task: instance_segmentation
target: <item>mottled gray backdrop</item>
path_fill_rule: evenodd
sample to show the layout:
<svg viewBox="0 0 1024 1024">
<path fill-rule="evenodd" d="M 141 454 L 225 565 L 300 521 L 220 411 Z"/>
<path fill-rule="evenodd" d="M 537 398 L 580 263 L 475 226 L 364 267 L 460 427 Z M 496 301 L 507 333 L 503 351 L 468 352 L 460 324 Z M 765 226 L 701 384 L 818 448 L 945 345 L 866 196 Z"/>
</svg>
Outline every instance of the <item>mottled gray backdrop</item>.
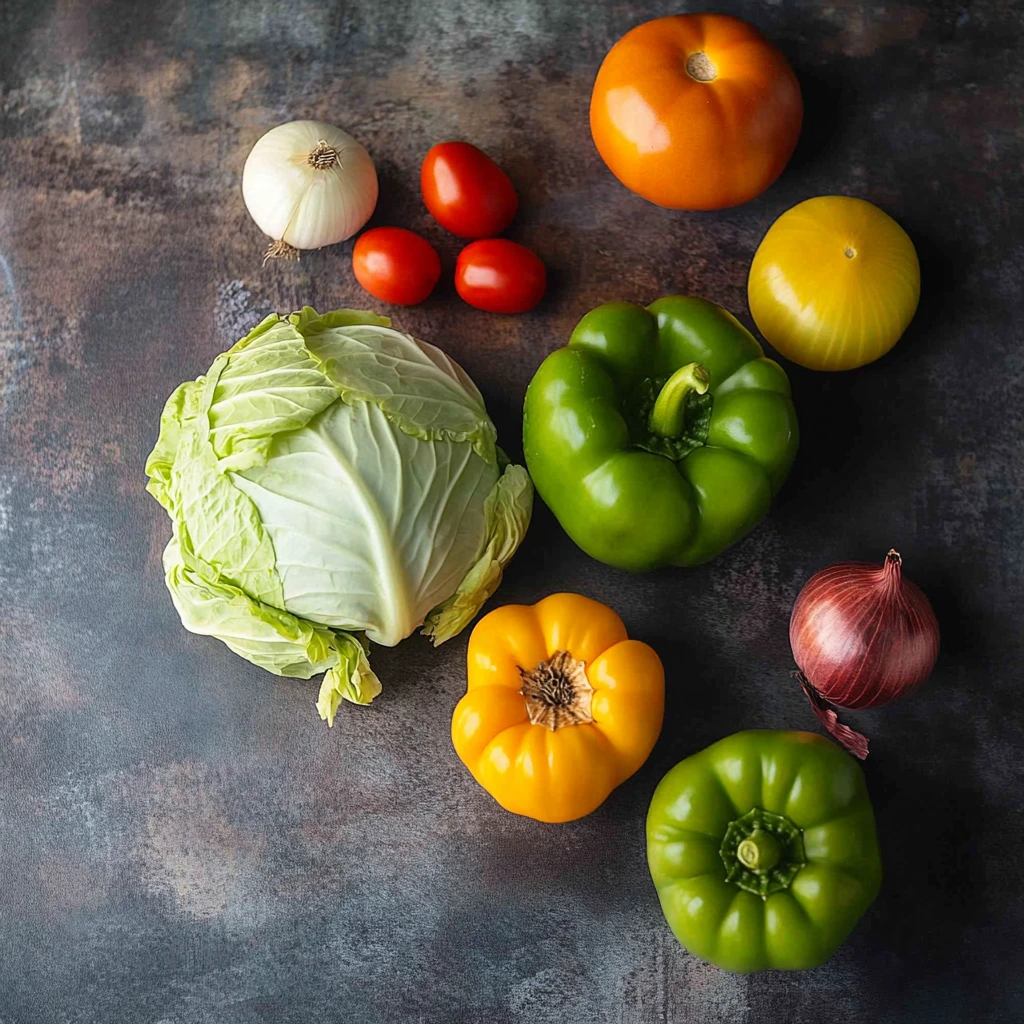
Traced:
<svg viewBox="0 0 1024 1024">
<path fill-rule="evenodd" d="M 331 4 L 308 0 L 0 0 L 0 1023 L 300 1024 L 308 1021 L 575 1024 L 1021 1021 L 1024 822 L 1021 793 L 1024 530 L 1022 287 L 1022 5 L 1011 0 L 917 3 L 721 2 L 762 27 L 793 60 L 806 93 L 806 131 L 781 182 L 745 208 L 706 214 L 667 213 L 626 192 L 602 165 L 589 140 L 589 87 L 605 50 L 631 25 L 686 4 L 563 0 L 369 0 Z M 417 228 L 439 245 L 448 275 L 425 306 L 396 312 L 396 323 L 450 351 L 479 383 L 509 451 L 518 451 L 521 400 L 532 371 L 586 310 L 604 300 L 696 292 L 744 317 L 747 263 L 770 221 L 798 199 L 838 191 L 876 201 L 909 229 L 925 272 L 921 310 L 904 340 L 881 363 L 837 377 L 790 369 L 805 439 L 794 473 L 767 521 L 733 550 L 702 569 L 632 576 L 597 565 L 575 550 L 542 506 L 498 597 L 529 602 L 562 588 L 611 602 L 667 664 L 667 725 L 649 764 L 585 821 L 553 828 L 506 815 L 471 781 L 449 746 L 449 715 L 464 686 L 465 634 L 435 652 L 419 637 L 373 656 L 386 690 L 372 708 L 345 708 L 332 732 L 315 717 L 316 684 L 273 678 L 179 626 L 158 567 L 169 523 L 144 490 L 143 466 L 165 397 L 271 310 L 368 304 L 352 278 L 348 244 L 261 269 L 262 238 L 245 213 L 238 184 L 245 154 L 263 130 L 297 116 L 331 120 L 351 131 L 372 151 L 383 186 L 375 221 Z M 816 726 L 790 674 L 787 614 L 804 579 L 840 557 L 881 558 L 892 544 L 933 601 L 943 627 L 943 656 L 930 684 L 900 705 L 848 717 L 874 738 L 867 773 L 879 820 L 887 876 L 879 900 L 831 963 L 805 974 L 727 975 L 684 953 L 666 929 L 645 870 L 642 824 L 653 785 L 674 762 L 737 728 Z M 522 201 L 511 236 L 533 245 L 551 268 L 551 293 L 529 316 L 499 318 L 463 306 L 449 283 L 457 243 L 428 218 L 418 198 L 418 165 L 430 144 L 454 136 L 480 144 L 511 172 Z"/>
</svg>

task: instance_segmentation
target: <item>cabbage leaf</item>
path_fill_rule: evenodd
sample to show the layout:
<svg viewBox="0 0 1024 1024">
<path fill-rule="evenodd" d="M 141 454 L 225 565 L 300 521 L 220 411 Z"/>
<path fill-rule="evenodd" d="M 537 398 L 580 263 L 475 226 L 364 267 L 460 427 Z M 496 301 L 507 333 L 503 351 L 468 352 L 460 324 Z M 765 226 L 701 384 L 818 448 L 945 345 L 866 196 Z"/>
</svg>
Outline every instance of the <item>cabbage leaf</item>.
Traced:
<svg viewBox="0 0 1024 1024">
<path fill-rule="evenodd" d="M 276 674 L 306 678 L 326 672 L 316 707 L 330 725 L 342 699 L 367 704 L 382 688 L 369 666 L 367 640 L 394 646 L 421 625 L 436 645 L 452 637 L 468 624 L 497 586 L 530 521 L 533 487 L 524 468 L 506 464 L 480 393 L 465 372 L 439 349 L 392 329 L 388 320 L 368 312 L 341 310 L 321 316 L 307 307 L 286 319 L 270 316 L 215 361 L 206 375 L 177 388 L 165 404 L 158 440 L 147 462 L 148 490 L 170 514 L 173 535 L 164 555 L 166 583 L 184 626 L 195 633 L 218 637 L 240 656 Z"/>
</svg>

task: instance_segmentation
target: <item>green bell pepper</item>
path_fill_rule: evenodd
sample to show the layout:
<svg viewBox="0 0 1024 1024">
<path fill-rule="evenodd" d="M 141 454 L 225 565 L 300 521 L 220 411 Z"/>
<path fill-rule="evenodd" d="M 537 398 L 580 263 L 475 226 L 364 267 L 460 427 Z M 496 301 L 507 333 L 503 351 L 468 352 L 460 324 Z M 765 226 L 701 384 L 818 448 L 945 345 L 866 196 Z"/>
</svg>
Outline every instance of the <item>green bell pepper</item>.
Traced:
<svg viewBox="0 0 1024 1024">
<path fill-rule="evenodd" d="M 679 941 L 692 953 L 721 968 L 741 973 L 767 969 L 805 969 L 824 963 L 842 943 L 880 890 L 881 867 L 873 813 L 860 766 L 836 746 L 817 734 L 786 731 L 746 731 L 729 736 L 676 765 L 657 786 L 647 817 L 648 864 L 667 922 Z"/>
<path fill-rule="evenodd" d="M 669 295 L 646 308 L 627 302 L 606 303 L 582 317 L 567 346 L 548 355 L 528 387 L 524 413 L 525 459 L 537 489 L 571 538 L 588 554 L 612 566 L 637 571 L 668 565 L 692 566 L 711 559 L 751 530 L 767 511 L 772 498 L 786 478 L 798 448 L 798 426 L 786 374 L 730 312 L 702 299 Z"/>
</svg>

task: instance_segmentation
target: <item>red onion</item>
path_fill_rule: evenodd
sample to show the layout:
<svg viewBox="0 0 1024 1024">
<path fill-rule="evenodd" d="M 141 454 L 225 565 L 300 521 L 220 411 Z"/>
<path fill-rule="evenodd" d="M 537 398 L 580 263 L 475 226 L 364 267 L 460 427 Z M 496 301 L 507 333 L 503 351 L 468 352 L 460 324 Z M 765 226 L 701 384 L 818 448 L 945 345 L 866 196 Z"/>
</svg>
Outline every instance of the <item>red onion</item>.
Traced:
<svg viewBox="0 0 1024 1024">
<path fill-rule="evenodd" d="M 853 754 L 863 760 L 868 752 L 868 738 L 840 723 L 829 704 L 850 710 L 885 705 L 928 679 L 939 651 L 939 627 L 927 597 L 914 583 L 902 576 L 900 554 L 890 549 L 881 569 L 872 563 L 848 562 L 835 564 L 815 574 L 802 589 L 793 608 L 790 625 L 791 649 L 800 671 L 796 674 L 817 716 L 828 732 Z"/>
</svg>

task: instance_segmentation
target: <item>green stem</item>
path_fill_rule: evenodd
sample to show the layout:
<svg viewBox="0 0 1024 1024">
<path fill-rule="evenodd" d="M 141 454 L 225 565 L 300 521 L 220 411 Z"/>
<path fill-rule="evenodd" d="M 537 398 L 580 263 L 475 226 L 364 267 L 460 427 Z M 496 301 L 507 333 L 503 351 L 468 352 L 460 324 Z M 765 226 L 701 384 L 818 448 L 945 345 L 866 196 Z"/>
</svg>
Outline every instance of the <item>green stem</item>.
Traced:
<svg viewBox="0 0 1024 1024">
<path fill-rule="evenodd" d="M 710 379 L 707 370 L 696 361 L 682 367 L 673 373 L 661 388 L 649 418 L 649 427 L 652 432 L 665 438 L 675 438 L 680 436 L 684 430 L 687 401 L 690 393 L 704 394 L 708 390 Z"/>
<path fill-rule="evenodd" d="M 751 870 L 762 872 L 769 871 L 778 863 L 782 850 L 780 843 L 770 832 L 756 830 L 740 842 L 735 855 L 745 867 Z"/>
</svg>

